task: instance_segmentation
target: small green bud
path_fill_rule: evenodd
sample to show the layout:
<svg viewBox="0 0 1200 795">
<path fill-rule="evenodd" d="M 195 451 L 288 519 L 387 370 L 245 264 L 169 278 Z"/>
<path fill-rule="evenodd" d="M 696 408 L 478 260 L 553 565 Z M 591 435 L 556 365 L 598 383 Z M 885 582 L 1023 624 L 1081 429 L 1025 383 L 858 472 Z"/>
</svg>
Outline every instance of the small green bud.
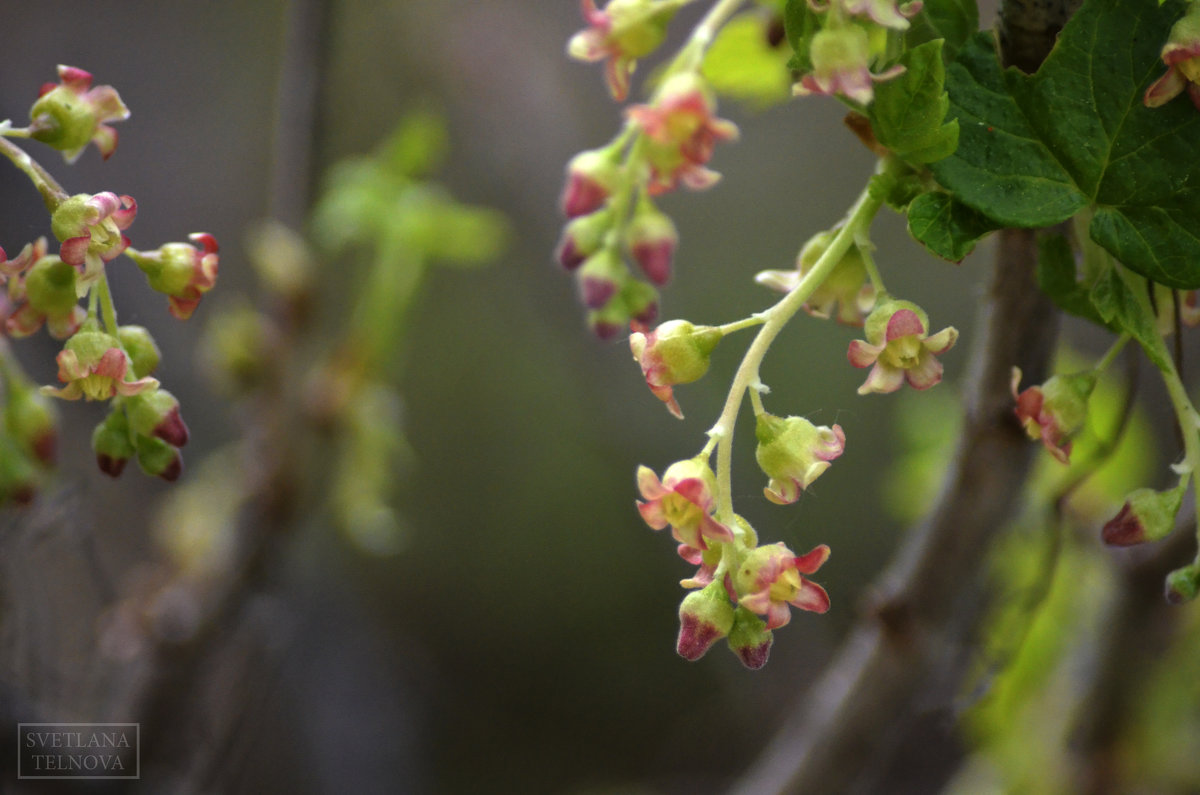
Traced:
<svg viewBox="0 0 1200 795">
<path fill-rule="evenodd" d="M 1102 530 L 1103 542 L 1115 546 L 1129 546 L 1164 538 L 1172 532 L 1187 486 L 1187 480 L 1183 480 L 1178 487 L 1160 492 L 1147 488 L 1138 489 L 1128 495 L 1119 513 L 1105 524 Z"/>
<path fill-rule="evenodd" d="M 183 463 L 179 450 L 174 446 L 159 438 L 150 436 L 137 436 L 135 444 L 138 463 L 143 472 L 149 475 L 156 476 L 168 481 L 175 481 L 182 472 Z"/>
<path fill-rule="evenodd" d="M 677 643 L 677 652 L 686 659 L 693 661 L 700 659 L 716 641 L 728 635 L 734 624 L 734 608 L 721 582 L 714 582 L 700 590 L 689 593 L 682 602 L 679 609 L 680 627 Z"/>
<path fill-rule="evenodd" d="M 56 456 L 57 440 L 56 413 L 50 400 L 26 383 L 10 380 L 4 412 L 5 427 L 27 455 L 46 465 L 53 464 Z"/>
<path fill-rule="evenodd" d="M 148 330 L 142 326 L 132 325 L 118 327 L 117 336 L 122 346 L 130 358 L 132 371 L 135 378 L 141 378 L 152 374 L 157 368 L 161 360 L 161 353 L 155 341 Z"/>
<path fill-rule="evenodd" d="M 727 642 L 729 647 L 739 658 L 746 667 L 752 670 L 759 669 L 766 665 L 773 640 L 773 634 L 766 626 L 766 622 L 748 609 L 739 606 L 735 611 L 733 625 L 728 635 Z"/>
<path fill-rule="evenodd" d="M 135 448 L 130 439 L 130 431 L 124 409 L 118 408 L 110 412 L 104 420 L 93 429 L 92 446 L 97 458 L 97 463 L 101 471 L 114 478 L 120 475 L 126 463 L 135 453 Z"/>
<path fill-rule="evenodd" d="M 1181 604 L 1193 600 L 1200 591 L 1200 564 L 1194 563 L 1171 572 L 1167 577 L 1165 582 L 1166 598 L 1170 604 Z"/>
</svg>

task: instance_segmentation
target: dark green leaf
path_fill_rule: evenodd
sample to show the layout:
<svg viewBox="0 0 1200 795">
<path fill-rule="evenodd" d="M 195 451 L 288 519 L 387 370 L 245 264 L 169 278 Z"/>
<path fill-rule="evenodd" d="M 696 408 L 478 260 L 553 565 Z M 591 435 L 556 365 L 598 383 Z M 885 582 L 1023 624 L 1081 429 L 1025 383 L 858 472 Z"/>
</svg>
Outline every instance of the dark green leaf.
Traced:
<svg viewBox="0 0 1200 795">
<path fill-rule="evenodd" d="M 978 240 L 998 228 L 986 217 L 941 191 L 931 191 L 914 198 L 908 210 L 909 233 L 935 255 L 954 262 L 959 262 L 972 251 Z"/>
<path fill-rule="evenodd" d="M 1149 358 L 1161 370 L 1170 370 L 1172 365 L 1162 337 L 1158 332 L 1147 299 L 1140 299 L 1125 282 L 1117 268 L 1113 268 L 1095 280 L 1089 295 L 1091 302 L 1102 319 L 1108 324 L 1128 333 L 1139 342 Z"/>
<path fill-rule="evenodd" d="M 951 115 L 961 123 L 959 146 L 953 155 L 931 166 L 939 181 L 964 202 L 1006 226 L 1037 227 L 1055 224 L 1090 206 L 1095 209 L 1089 235 L 1131 269 L 1169 286 L 1187 289 L 1200 287 L 1200 189 L 1200 160 L 1192 155 L 1200 133 L 1200 116 L 1186 99 L 1152 110 L 1142 104 L 1143 91 L 1165 70 L 1158 53 L 1181 9 L 1180 0 L 1171 0 L 1160 9 L 1154 0 L 1088 0 L 1062 31 L 1056 47 L 1036 75 L 1001 69 L 988 33 L 970 39 L 948 71 L 946 83 L 951 99 Z"/>
<path fill-rule="evenodd" d="M 875 98 L 870 107 L 872 126 L 878 141 L 907 162 L 915 164 L 931 163 L 952 154 L 958 140 L 958 125 L 956 121 L 944 123 L 949 101 L 944 89 L 945 71 L 941 56 L 942 41 L 937 39 L 905 52 L 900 62 L 907 68 L 902 75 L 879 84 L 875 90 Z"/>
<path fill-rule="evenodd" d="M 975 0 L 926 0 L 920 13 L 911 20 L 911 26 L 904 37 L 907 46 L 912 47 L 937 39 L 944 39 L 943 57 L 948 61 L 952 60 L 957 52 L 972 34 L 978 30 L 978 11 Z"/>
</svg>

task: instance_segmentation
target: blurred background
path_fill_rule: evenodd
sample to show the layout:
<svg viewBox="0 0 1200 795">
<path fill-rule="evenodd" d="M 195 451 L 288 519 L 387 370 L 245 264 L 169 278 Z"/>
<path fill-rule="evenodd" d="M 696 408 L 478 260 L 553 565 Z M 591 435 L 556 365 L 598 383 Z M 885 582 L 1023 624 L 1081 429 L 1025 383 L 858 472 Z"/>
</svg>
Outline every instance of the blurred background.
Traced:
<svg viewBox="0 0 1200 795">
<path fill-rule="evenodd" d="M 650 532 L 634 511 L 636 466 L 663 468 L 700 450 L 749 336 L 735 336 L 718 348 L 706 379 L 676 391 L 687 419 L 678 422 L 650 395 L 624 341 L 600 343 L 586 329 L 572 279 L 553 264 L 564 165 L 575 152 L 608 142 L 622 121 L 597 69 L 567 60 L 563 46 L 583 22 L 574 1 L 329 0 L 320 18 L 319 99 L 311 132 L 314 180 L 340 159 L 373 151 L 408 113 L 430 110 L 447 121 L 450 155 L 437 177 L 459 201 L 498 209 L 511 226 L 506 248 L 487 268 L 432 269 L 395 345 L 409 461 L 394 472 L 403 543 L 394 555 L 364 553 L 319 512 L 297 517 L 245 604 L 214 635 L 232 651 L 201 659 L 203 688 L 179 679 L 181 715 L 232 710 L 223 732 L 201 719 L 153 724 L 188 728 L 167 738 L 146 729 L 148 792 L 187 791 L 187 776 L 161 748 L 202 748 L 226 778 L 208 779 L 209 792 L 718 792 L 746 768 L 830 656 L 904 527 L 885 507 L 902 441 L 894 416 L 908 401 L 854 395 L 864 374 L 844 364 L 851 329 L 799 316 L 775 345 L 764 367 L 769 410 L 842 425 L 849 439 L 844 457 L 794 507 L 767 503 L 745 420 L 734 468 L 735 505 L 767 542 L 783 541 L 798 551 L 828 542 L 834 554 L 819 578 L 834 600 L 828 615 L 799 614 L 778 634 L 767 668 L 750 673 L 721 644 L 697 664 L 675 656 L 679 580 L 691 573 L 666 535 Z M 243 435 L 236 412 L 197 362 L 202 330 L 225 306 L 265 300 L 249 266 L 249 224 L 271 214 L 278 134 L 289 14 L 286 1 L 8 3 L 1 12 L 8 65 L 0 73 L 0 117 L 22 123 L 39 86 L 64 62 L 117 87 L 132 113 L 111 161 L 90 152 L 69 169 L 49 149 L 29 146 L 71 192 L 111 190 L 138 198 L 134 245 L 147 248 L 203 229 L 222 242 L 220 282 L 188 323 L 176 322 L 128 261 L 111 268 L 121 319 L 150 327 L 165 354 L 157 377 L 180 398 L 192 433 L 183 485 L 209 453 Z M 96 470 L 88 442 L 99 408 L 64 404 L 60 484 L 7 530 L 9 593 L 37 596 L 6 608 L 26 618 L 7 623 L 9 700 L 50 720 L 115 720 L 95 710 L 116 681 L 92 643 L 107 600 L 129 588 L 129 573 L 157 555 L 150 528 L 170 487 L 130 469 L 115 483 Z M 763 268 L 789 268 L 805 239 L 839 220 L 872 171 L 874 157 L 842 129 L 840 104 L 814 97 L 760 112 L 723 100 L 719 114 L 739 123 L 741 142 L 719 147 L 711 164 L 725 179 L 710 192 L 670 194 L 661 201 L 681 233 L 674 280 L 663 292 L 661 317 L 716 324 L 743 317 L 775 301 L 752 277 Z M 952 407 L 969 354 L 990 246 L 958 265 L 933 260 L 906 238 L 902 219 L 885 212 L 876 225 L 877 258 L 894 293 L 919 299 L 938 328 L 953 324 L 963 333 L 937 397 Z M 0 243 L 12 251 L 49 228 L 36 195 L 15 168 L 0 168 Z M 354 270 L 334 258 L 316 276 L 314 312 L 329 329 L 343 321 L 345 289 Z M 42 334 L 18 347 L 34 378 L 50 384 L 57 345 Z M 677 38 L 704 9 L 683 10 L 671 29 Z M 930 473 L 907 488 L 931 491 L 937 474 Z M 210 674 L 233 658 L 231 679 Z"/>
</svg>

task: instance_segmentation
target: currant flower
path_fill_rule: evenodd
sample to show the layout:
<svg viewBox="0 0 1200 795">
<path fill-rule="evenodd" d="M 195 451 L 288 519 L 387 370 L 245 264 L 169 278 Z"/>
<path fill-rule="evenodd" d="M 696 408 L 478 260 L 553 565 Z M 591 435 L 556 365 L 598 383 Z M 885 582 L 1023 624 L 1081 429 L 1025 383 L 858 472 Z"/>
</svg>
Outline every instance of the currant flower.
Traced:
<svg viewBox="0 0 1200 795">
<path fill-rule="evenodd" d="M 772 630 L 786 625 L 790 620 L 789 605 L 812 612 L 825 613 L 830 607 L 829 596 L 821 586 L 802 576 L 815 573 L 830 555 L 830 547 L 822 544 L 803 556 L 797 556 L 781 542 L 758 547 L 750 552 L 737 570 L 734 581 L 739 598 L 739 605 L 757 614 L 766 616 L 766 629 Z"/>
<path fill-rule="evenodd" d="M 707 372 L 712 351 L 723 337 L 720 330 L 710 326 L 695 326 L 685 320 L 671 320 L 663 323 L 649 333 L 635 332 L 630 336 L 630 345 L 634 358 L 641 368 L 647 384 L 653 394 L 664 403 L 673 415 L 682 420 L 683 415 L 672 389 L 674 385 L 690 383 L 699 379 Z"/>
<path fill-rule="evenodd" d="M 628 247 L 630 255 L 650 282 L 662 286 L 670 280 L 672 262 L 679 238 L 675 225 L 667 215 L 656 208 L 647 198 L 643 197 L 630 221 L 626 234 Z"/>
<path fill-rule="evenodd" d="M 1200 110 L 1200 7 L 1191 2 L 1184 16 L 1175 23 L 1161 52 L 1162 61 L 1168 68 L 1166 73 L 1147 88 L 1143 100 L 1145 105 L 1152 108 L 1162 106 L 1186 90 L 1193 104 Z"/>
<path fill-rule="evenodd" d="M 704 78 L 694 71 L 675 74 L 665 82 L 651 105 L 637 105 L 626 109 L 627 116 L 646 136 L 645 157 L 651 171 L 648 189 L 652 196 L 673 190 L 680 184 L 695 190 L 711 187 L 720 176 L 704 166 L 712 157 L 716 142 L 735 140 L 739 130 L 732 122 L 715 117 L 716 101 Z"/>
<path fill-rule="evenodd" d="M 178 319 L 185 320 L 191 316 L 204 294 L 215 286 L 219 266 L 218 245 L 216 239 L 209 233 L 194 233 L 188 237 L 200 246 L 184 243 L 168 243 L 152 251 L 146 252 L 129 249 L 125 252 L 145 274 L 151 288 L 168 296 L 169 312 Z"/>
<path fill-rule="evenodd" d="M 112 155 L 118 143 L 118 133 L 107 123 L 126 120 L 131 114 L 113 87 L 106 85 L 92 87 L 93 76 L 88 72 L 74 67 L 58 65 L 59 84 L 48 83 L 43 86 L 38 99 L 31 108 L 31 137 L 61 151 L 67 162 L 75 162 L 89 143 L 95 143 L 104 160 Z"/>
<path fill-rule="evenodd" d="M 734 540 L 731 529 L 714 519 L 711 513 L 715 506 L 716 477 L 702 456 L 688 460 L 674 463 L 665 471 L 661 482 L 653 471 L 643 465 L 637 469 L 637 480 L 639 491 L 645 502 L 638 502 L 637 507 L 643 519 L 652 529 L 660 530 L 670 525 L 675 539 L 688 548 L 703 551 L 709 548 L 705 539 L 725 543 Z"/>
<path fill-rule="evenodd" d="M 926 334 L 929 324 L 927 314 L 912 302 L 888 299 L 876 306 L 865 322 L 866 342 L 854 339 L 849 346 L 847 357 L 853 366 L 861 368 L 872 367 L 867 379 L 857 390 L 859 394 L 895 392 L 905 381 L 920 391 L 934 386 L 942 380 L 943 366 L 936 356 L 950 349 L 957 340 L 958 332 L 951 326 L 931 336 Z"/>
<path fill-rule="evenodd" d="M 817 426 L 802 417 L 781 418 L 764 412 L 758 416 L 756 427 L 757 446 L 756 459 L 760 467 L 770 480 L 764 492 L 768 500 L 781 505 L 794 503 L 801 492 L 829 468 L 830 462 L 844 453 L 845 435 L 840 425 Z"/>
<path fill-rule="evenodd" d="M 67 385 L 60 388 L 42 386 L 43 393 L 66 399 L 106 400 L 119 395 L 133 395 L 158 386 L 158 381 L 148 376 L 129 381 L 127 376 L 132 375 L 129 358 L 117 338 L 101 331 L 96 326 L 85 323 L 83 328 L 69 339 L 57 357 L 58 378 Z"/>
<path fill-rule="evenodd" d="M 1044 385 L 1028 387 L 1019 394 L 1017 390 L 1022 376 L 1020 369 L 1013 367 L 1011 389 L 1016 404 L 1014 412 L 1031 439 L 1041 440 L 1046 450 L 1062 463 L 1068 463 L 1072 444 L 1068 438 L 1083 426 L 1086 419 L 1089 399 L 1098 379 L 1095 371 L 1053 376 Z"/>
<path fill-rule="evenodd" d="M 575 270 L 591 256 L 600 250 L 607 234 L 613 225 L 613 213 L 609 210 L 601 210 L 574 218 L 565 226 L 555 250 L 555 258 L 563 268 L 569 272 Z"/>
<path fill-rule="evenodd" d="M 21 337 L 32 335 L 46 323 L 51 336 L 57 339 L 65 339 L 78 332 L 87 315 L 78 303 L 77 282 L 77 270 L 57 256 L 44 256 L 37 261 L 29 271 L 10 283 L 10 296 L 17 304 L 5 321 L 5 327 L 10 336 Z"/>
<path fill-rule="evenodd" d="M 844 11 L 852 15 L 868 17 L 876 24 L 896 30 L 907 30 L 910 26 L 909 20 L 921 11 L 924 3 L 920 0 L 904 3 L 893 0 L 838 0 Z"/>
<path fill-rule="evenodd" d="M 862 105 L 869 105 L 873 99 L 873 83 L 893 78 L 904 72 L 903 65 L 896 65 L 880 73 L 873 73 L 870 68 L 874 59 L 867 30 L 855 25 L 820 30 L 812 37 L 809 54 L 814 70 L 805 76 L 792 88 L 795 95 L 821 94 L 829 96 L 840 95 Z"/>
<path fill-rule="evenodd" d="M 869 282 L 866 266 L 858 247 L 851 247 L 826 278 L 811 294 L 803 307 L 809 315 L 820 318 L 836 317 L 840 323 L 860 327 L 875 302 L 875 289 Z M 824 231 L 816 235 L 805 244 L 797 257 L 795 269 L 790 271 L 774 270 L 763 271 L 754 276 L 757 283 L 784 293 L 791 292 L 818 261 L 836 235 L 835 231 Z"/>
<path fill-rule="evenodd" d="M 660 45 L 665 38 L 667 25 L 683 3 L 678 0 L 611 0 L 603 11 L 598 10 L 593 0 L 581 0 L 582 14 L 589 27 L 577 33 L 570 39 L 567 49 L 569 56 L 577 60 L 587 62 L 605 61 L 605 80 L 610 93 L 614 100 L 621 102 L 627 97 L 631 78 L 637 59 L 648 55 Z"/>
<path fill-rule="evenodd" d="M 115 258 L 125 251 L 129 241 L 121 233 L 135 221 L 137 210 L 136 203 L 132 197 L 108 192 L 92 195 L 80 193 L 61 202 L 52 214 L 51 227 L 55 236 L 60 242 L 60 258 L 80 271 L 77 287 L 80 295 L 85 294 L 88 288 L 99 279 L 105 263 Z"/>
<path fill-rule="evenodd" d="M 575 218 L 593 213 L 604 206 L 620 178 L 619 148 L 610 146 L 604 148 L 580 152 L 569 161 L 566 168 L 566 179 L 560 199 L 560 207 L 566 218 Z"/>
</svg>

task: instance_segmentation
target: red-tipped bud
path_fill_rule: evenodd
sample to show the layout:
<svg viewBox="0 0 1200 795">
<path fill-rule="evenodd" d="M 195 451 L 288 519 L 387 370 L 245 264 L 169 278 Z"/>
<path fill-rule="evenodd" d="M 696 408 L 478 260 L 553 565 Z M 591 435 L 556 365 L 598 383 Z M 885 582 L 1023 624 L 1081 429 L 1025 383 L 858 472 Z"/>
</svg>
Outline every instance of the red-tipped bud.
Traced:
<svg viewBox="0 0 1200 795">
<path fill-rule="evenodd" d="M 51 401 L 22 379 L 10 378 L 3 412 L 6 429 L 27 455 L 45 465 L 53 464 L 56 456 L 57 442 L 56 413 Z"/>
<path fill-rule="evenodd" d="M 181 455 L 178 448 L 159 438 L 148 436 L 137 436 L 135 444 L 138 463 L 144 473 L 162 478 L 167 481 L 176 481 L 182 472 L 183 464 Z"/>
<path fill-rule="evenodd" d="M 573 219 L 565 226 L 555 252 L 555 257 L 565 270 L 573 271 L 585 262 L 587 258 L 599 251 L 612 225 L 612 213 L 608 211 L 599 211 Z"/>
<path fill-rule="evenodd" d="M 1083 426 L 1087 416 L 1089 398 L 1097 382 L 1097 374 L 1094 370 L 1054 376 L 1043 385 L 1029 387 L 1018 393 L 1017 388 L 1021 378 L 1021 370 L 1013 368 L 1011 390 L 1016 402 L 1015 414 L 1031 439 L 1040 439 L 1047 450 L 1061 463 L 1068 463 L 1071 447 L 1070 437 Z"/>
<path fill-rule="evenodd" d="M 175 447 L 185 446 L 190 434 L 180 415 L 178 400 L 168 391 L 161 389 L 153 389 L 131 397 L 126 402 L 126 410 L 130 428 L 135 435 L 156 437 Z"/>
<path fill-rule="evenodd" d="M 658 311 L 657 292 L 652 286 L 635 279 L 627 279 L 618 294 L 600 309 L 594 310 L 588 314 L 588 324 L 599 339 L 606 340 L 612 339 L 631 326 L 636 330 L 645 330 L 656 321 Z"/>
<path fill-rule="evenodd" d="M 682 602 L 679 609 L 680 629 L 677 641 L 677 652 L 688 661 L 699 660 L 715 642 L 728 635 L 734 624 L 734 608 L 721 583 L 713 583 L 703 589 L 689 593 Z"/>
<path fill-rule="evenodd" d="M 1178 488 L 1160 492 L 1147 488 L 1137 489 L 1129 495 L 1118 514 L 1104 525 L 1102 532 L 1103 542 L 1113 546 L 1130 546 L 1164 538 L 1174 529 L 1176 517 L 1180 509 L 1187 483 L 1186 479 Z"/>
<path fill-rule="evenodd" d="M 593 213 L 602 208 L 619 181 L 620 170 L 617 158 L 618 150 L 609 148 L 585 151 L 578 154 L 568 163 L 566 181 L 560 201 L 562 211 L 569 219 Z"/>
<path fill-rule="evenodd" d="M 92 436 L 92 446 L 97 458 L 97 463 L 101 471 L 114 478 L 121 474 L 127 462 L 136 452 L 131 437 L 128 422 L 123 409 L 118 408 L 112 411 L 95 429 Z"/>
<path fill-rule="evenodd" d="M 605 248 L 589 257 L 575 272 L 581 302 L 589 309 L 600 309 L 610 302 L 628 279 L 628 272 L 618 253 L 610 248 Z"/>
<path fill-rule="evenodd" d="M 627 239 L 630 254 L 641 270 L 652 283 L 662 286 L 669 281 L 674 253 L 678 243 L 678 235 L 675 226 L 669 217 L 660 211 L 647 199 L 642 199 L 629 225 Z"/>
<path fill-rule="evenodd" d="M 773 639 L 773 633 L 767 627 L 766 623 L 751 611 L 739 606 L 735 612 L 733 625 L 728 635 L 727 645 L 738 657 L 746 668 L 753 670 L 761 669 L 767 663 Z"/>
<path fill-rule="evenodd" d="M 1195 599 L 1200 590 L 1200 564 L 1194 563 L 1171 572 L 1167 577 L 1165 583 L 1165 596 L 1167 601 L 1172 604 L 1181 604 Z"/>
</svg>

